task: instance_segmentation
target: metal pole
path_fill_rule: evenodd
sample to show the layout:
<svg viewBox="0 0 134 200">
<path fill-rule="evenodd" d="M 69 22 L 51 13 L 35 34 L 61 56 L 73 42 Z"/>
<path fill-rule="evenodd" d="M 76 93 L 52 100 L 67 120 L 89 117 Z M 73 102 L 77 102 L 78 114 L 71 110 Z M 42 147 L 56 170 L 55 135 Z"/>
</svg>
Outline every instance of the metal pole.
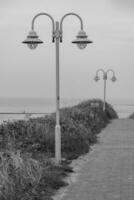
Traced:
<svg viewBox="0 0 134 200">
<path fill-rule="evenodd" d="M 105 111 L 106 107 L 106 77 L 104 80 L 104 100 L 103 107 L 103 111 Z"/>
<path fill-rule="evenodd" d="M 56 37 L 55 35 L 56 42 L 55 40 L 56 48 L 56 118 L 55 135 L 55 154 L 56 164 L 59 164 L 61 161 L 61 136 L 60 119 L 60 88 L 59 71 L 59 45 L 60 41 L 59 32 L 59 22 L 56 22 L 56 33 L 55 31 Z"/>
</svg>

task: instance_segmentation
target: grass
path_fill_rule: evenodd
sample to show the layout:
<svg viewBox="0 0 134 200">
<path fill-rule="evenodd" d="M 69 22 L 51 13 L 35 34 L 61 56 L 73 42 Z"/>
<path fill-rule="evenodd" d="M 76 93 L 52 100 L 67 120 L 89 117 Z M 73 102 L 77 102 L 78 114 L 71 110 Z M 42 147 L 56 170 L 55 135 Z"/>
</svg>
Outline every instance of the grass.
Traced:
<svg viewBox="0 0 134 200">
<path fill-rule="evenodd" d="M 63 179 L 68 173 L 73 171 L 68 164 L 72 159 L 76 159 L 81 155 L 86 153 L 90 150 L 90 146 L 97 142 L 98 133 L 110 122 L 110 120 L 118 117 L 111 105 L 106 104 L 106 112 L 103 112 L 103 101 L 96 99 L 83 102 L 75 106 L 61 109 L 60 112 L 60 120 L 62 136 L 61 144 L 62 152 L 62 158 L 64 158 L 64 162 L 62 162 L 60 166 L 56 166 L 53 161 L 54 155 L 54 141 L 55 119 L 55 113 L 45 117 L 33 119 L 26 121 L 6 122 L 0 126 L 0 146 L 1 150 L 0 159 L 0 179 L 2 180 L 0 184 L 0 199 L 3 200 L 50 200 L 55 191 L 66 184 Z M 92 107 L 92 103 L 98 103 L 97 107 Z"/>
<path fill-rule="evenodd" d="M 134 113 L 133 113 L 127 118 L 134 119 Z"/>
</svg>

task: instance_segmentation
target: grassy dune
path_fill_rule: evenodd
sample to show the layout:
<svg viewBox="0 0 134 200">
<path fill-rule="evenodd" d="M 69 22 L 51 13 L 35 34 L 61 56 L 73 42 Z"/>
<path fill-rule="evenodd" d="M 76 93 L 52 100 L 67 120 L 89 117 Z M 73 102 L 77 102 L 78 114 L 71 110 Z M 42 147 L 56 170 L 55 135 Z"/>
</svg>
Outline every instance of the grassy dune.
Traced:
<svg viewBox="0 0 134 200">
<path fill-rule="evenodd" d="M 127 118 L 134 119 L 134 113 L 133 113 Z"/>
<path fill-rule="evenodd" d="M 0 184 L 0 199 L 3 200 L 50 200 L 55 191 L 66 184 L 63 179 L 72 170 L 68 165 L 72 159 L 75 159 L 81 155 L 88 152 L 90 150 L 90 146 L 97 142 L 97 134 L 109 123 L 111 119 L 118 118 L 117 113 L 113 110 L 112 105 L 106 104 L 106 112 L 102 111 L 103 104 L 101 100 L 93 100 L 85 101 L 75 106 L 61 109 L 60 114 L 60 119 L 62 138 L 61 146 L 62 150 L 62 158 L 64 158 L 60 166 L 56 166 L 53 161 L 54 155 L 54 140 L 55 118 L 55 113 L 52 114 L 43 118 L 30 119 L 29 121 L 18 121 L 10 123 L 9 122 L 5 123 L 0 126 L 0 146 L 1 150 L 0 157 L 0 179 L 2 180 Z M 97 107 L 92 106 L 92 102 L 97 103 Z"/>
</svg>

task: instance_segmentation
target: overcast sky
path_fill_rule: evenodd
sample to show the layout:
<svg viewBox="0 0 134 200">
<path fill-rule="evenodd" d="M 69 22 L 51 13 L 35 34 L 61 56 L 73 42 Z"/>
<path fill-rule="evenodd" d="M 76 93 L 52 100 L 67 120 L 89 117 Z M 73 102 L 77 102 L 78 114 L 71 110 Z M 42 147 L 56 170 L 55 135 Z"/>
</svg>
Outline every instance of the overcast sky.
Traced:
<svg viewBox="0 0 134 200">
<path fill-rule="evenodd" d="M 102 80 L 96 83 L 93 80 L 95 73 L 98 68 L 102 68 L 105 70 L 111 68 L 115 71 L 117 78 L 117 82 L 113 83 L 110 79 L 111 77 L 109 73 L 107 84 L 107 98 L 124 98 L 134 99 L 134 94 L 133 90 L 134 86 L 134 16 L 134 0 L 54 0 L 0 0 L 0 84 L 0 97 L 41 97 L 46 98 L 51 97 L 55 97 L 55 44 L 51 43 L 51 22 L 47 17 L 43 16 L 37 19 L 35 26 L 36 31 L 40 37 L 44 42 L 44 44 L 38 46 L 36 50 L 31 50 L 27 48 L 27 46 L 21 43 L 26 37 L 30 29 L 31 21 L 34 15 L 40 12 L 46 12 L 50 14 L 54 17 L 55 21 L 60 20 L 63 15 L 69 12 L 74 12 L 80 15 L 84 22 L 84 29 L 89 37 L 93 42 L 93 44 L 89 44 L 86 49 L 80 50 L 73 44 L 70 42 L 75 39 L 75 37 L 80 29 L 79 22 L 77 18 L 73 16 L 69 16 L 64 22 L 63 42 L 60 46 L 60 72 L 61 94 L 61 98 L 88 98 L 103 97 L 103 82 Z"/>
</svg>

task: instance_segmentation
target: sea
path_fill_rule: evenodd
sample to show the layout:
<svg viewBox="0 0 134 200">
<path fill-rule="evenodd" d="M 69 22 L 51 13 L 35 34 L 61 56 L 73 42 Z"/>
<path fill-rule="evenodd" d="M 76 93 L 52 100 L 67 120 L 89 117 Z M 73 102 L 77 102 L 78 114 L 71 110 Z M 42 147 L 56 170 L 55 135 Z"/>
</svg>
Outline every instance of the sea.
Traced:
<svg viewBox="0 0 134 200">
<path fill-rule="evenodd" d="M 55 112 L 55 99 L 49 98 L 50 99 L 44 98 L 0 98 L 0 123 L 11 121 L 22 120 L 29 120 L 27 119 L 32 118 L 41 117 L 50 114 L 53 112 Z M 128 118 L 134 111 L 134 100 L 122 99 L 114 99 L 106 101 L 111 104 L 118 114 L 119 118 Z M 67 99 L 61 99 L 60 103 L 60 107 L 66 107 L 76 105 L 81 102 L 86 100 L 88 99 L 69 99 L 65 98 Z"/>
</svg>

